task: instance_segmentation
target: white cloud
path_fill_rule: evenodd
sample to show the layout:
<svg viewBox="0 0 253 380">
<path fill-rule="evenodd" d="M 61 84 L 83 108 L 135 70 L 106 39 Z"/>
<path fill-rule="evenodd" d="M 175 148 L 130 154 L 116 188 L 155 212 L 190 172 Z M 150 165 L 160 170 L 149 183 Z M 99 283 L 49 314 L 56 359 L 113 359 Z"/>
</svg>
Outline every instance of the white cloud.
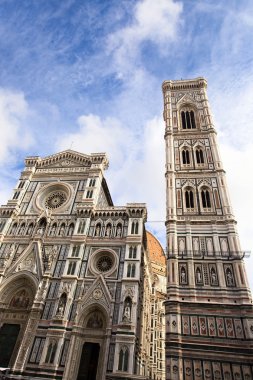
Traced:
<svg viewBox="0 0 253 380">
<path fill-rule="evenodd" d="M 133 20 L 131 24 L 108 36 L 108 52 L 113 54 L 117 65 L 120 77 L 122 75 L 121 71 L 132 66 L 136 65 L 136 58 L 140 52 L 141 44 L 146 41 L 156 44 L 161 50 L 167 46 L 172 41 L 176 39 L 178 27 L 180 21 L 180 17 L 183 7 L 181 2 L 176 2 L 173 0 L 161 0 L 157 1 L 151 0 L 141 0 L 135 5 L 133 15 Z"/>
<path fill-rule="evenodd" d="M 0 89 L 0 133 L 1 137 L 0 142 L 0 164 L 2 164 L 7 160 L 8 164 L 14 159 L 14 155 L 13 151 L 27 148 L 32 142 L 32 139 L 25 126 L 24 120 L 28 113 L 28 105 L 24 97 L 23 93 L 10 91 L 5 89 Z"/>
</svg>

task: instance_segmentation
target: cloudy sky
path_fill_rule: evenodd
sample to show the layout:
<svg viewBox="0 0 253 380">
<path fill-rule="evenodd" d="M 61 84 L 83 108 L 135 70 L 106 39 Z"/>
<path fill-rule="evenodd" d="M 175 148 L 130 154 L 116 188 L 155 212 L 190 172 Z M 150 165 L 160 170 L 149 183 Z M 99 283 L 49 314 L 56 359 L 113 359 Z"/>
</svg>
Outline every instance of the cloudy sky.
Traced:
<svg viewBox="0 0 253 380">
<path fill-rule="evenodd" d="M 165 194 L 164 169 L 164 124 L 162 118 L 163 105 L 161 87 L 163 80 L 204 76 L 208 81 L 208 92 L 219 140 L 221 154 L 227 174 L 232 203 L 237 220 L 243 250 L 252 251 L 253 226 L 251 219 L 253 199 L 251 166 L 253 161 L 253 0 L 228 0 L 211 0 L 21 0 L 0 0 L 0 197 L 2 205 L 10 198 L 25 157 L 29 155 L 43 156 L 69 148 L 86 153 L 97 152 L 107 152 L 110 162 L 110 167 L 106 175 L 115 205 L 123 205 L 127 202 L 146 202 L 148 207 L 148 228 L 155 232 L 164 245 Z M 245 260 L 253 289 L 253 257 Z"/>
</svg>

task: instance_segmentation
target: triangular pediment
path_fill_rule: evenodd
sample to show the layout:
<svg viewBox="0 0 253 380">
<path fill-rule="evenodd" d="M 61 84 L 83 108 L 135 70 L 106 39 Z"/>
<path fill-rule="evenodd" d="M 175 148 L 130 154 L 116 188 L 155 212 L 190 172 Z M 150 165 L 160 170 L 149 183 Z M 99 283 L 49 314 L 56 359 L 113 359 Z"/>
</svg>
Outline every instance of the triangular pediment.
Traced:
<svg viewBox="0 0 253 380">
<path fill-rule="evenodd" d="M 46 157 L 42 159 L 41 160 L 38 165 L 39 167 L 46 168 L 61 168 L 82 167 L 86 167 L 91 165 L 91 156 L 80 153 L 70 150 L 66 150 Z"/>
<path fill-rule="evenodd" d="M 29 244 L 29 246 L 24 250 L 20 256 L 7 270 L 7 277 L 9 273 L 10 274 L 14 274 L 12 273 L 17 272 L 27 271 L 32 273 L 39 279 L 41 279 L 43 274 L 43 267 L 42 254 L 41 243 L 38 241 Z"/>
<path fill-rule="evenodd" d="M 196 106 L 196 102 L 192 96 L 188 94 L 184 94 L 186 95 L 182 95 L 182 97 L 177 101 L 177 105 L 190 104 L 192 104 Z"/>
<path fill-rule="evenodd" d="M 102 306 L 109 312 L 111 306 L 112 298 L 104 278 L 101 274 L 88 289 L 87 291 L 83 296 L 80 303 L 80 314 L 81 312 L 82 314 L 85 309 L 86 308 L 92 304 L 99 304 Z"/>
</svg>

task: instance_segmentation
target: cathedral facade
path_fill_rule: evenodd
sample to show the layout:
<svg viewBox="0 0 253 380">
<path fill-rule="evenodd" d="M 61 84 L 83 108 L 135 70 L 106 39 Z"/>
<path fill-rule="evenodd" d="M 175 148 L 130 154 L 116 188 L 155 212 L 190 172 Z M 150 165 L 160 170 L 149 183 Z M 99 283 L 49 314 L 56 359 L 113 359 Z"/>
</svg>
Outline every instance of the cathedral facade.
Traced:
<svg viewBox="0 0 253 380">
<path fill-rule="evenodd" d="M 118 379 L 165 379 L 164 330 L 165 325 L 164 306 L 166 287 L 166 272 L 165 255 L 159 243 L 153 235 L 144 230 L 147 212 L 145 204 L 130 203 L 123 207 L 113 205 L 104 175 L 108 162 L 105 154 L 86 155 L 69 150 L 45 158 L 29 157 L 25 160 L 25 167 L 14 191 L 13 199 L 0 209 L 1 240 L 0 253 L 0 368 L 7 368 L 10 378 L 19 379 L 109 380 Z"/>
<path fill-rule="evenodd" d="M 180 380 L 201 379 L 249 380 L 253 378 L 253 322 L 252 299 L 243 262 L 244 253 L 241 249 L 235 221 L 228 193 L 225 174 L 220 156 L 206 91 L 207 83 L 203 77 L 191 80 L 165 81 L 163 85 L 166 155 L 166 191 L 167 195 L 166 214 L 166 225 L 168 264 L 168 278 L 166 308 L 166 379 Z"/>
</svg>

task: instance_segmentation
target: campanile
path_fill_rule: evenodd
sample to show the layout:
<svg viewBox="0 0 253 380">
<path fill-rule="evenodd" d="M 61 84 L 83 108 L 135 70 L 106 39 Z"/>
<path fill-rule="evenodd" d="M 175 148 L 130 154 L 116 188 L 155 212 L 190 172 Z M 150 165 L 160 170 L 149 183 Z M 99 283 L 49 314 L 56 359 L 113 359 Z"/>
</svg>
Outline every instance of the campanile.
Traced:
<svg viewBox="0 0 253 380">
<path fill-rule="evenodd" d="M 207 83 L 203 77 L 189 80 L 164 81 L 163 85 L 166 157 L 166 220 L 168 280 L 166 308 L 166 366 L 167 380 L 196 379 L 205 380 L 220 379 L 225 380 L 253 379 L 253 316 L 252 299 L 243 262 L 244 253 L 241 248 L 227 187 L 226 178 L 219 151 L 214 127 L 206 91 Z"/>
</svg>

